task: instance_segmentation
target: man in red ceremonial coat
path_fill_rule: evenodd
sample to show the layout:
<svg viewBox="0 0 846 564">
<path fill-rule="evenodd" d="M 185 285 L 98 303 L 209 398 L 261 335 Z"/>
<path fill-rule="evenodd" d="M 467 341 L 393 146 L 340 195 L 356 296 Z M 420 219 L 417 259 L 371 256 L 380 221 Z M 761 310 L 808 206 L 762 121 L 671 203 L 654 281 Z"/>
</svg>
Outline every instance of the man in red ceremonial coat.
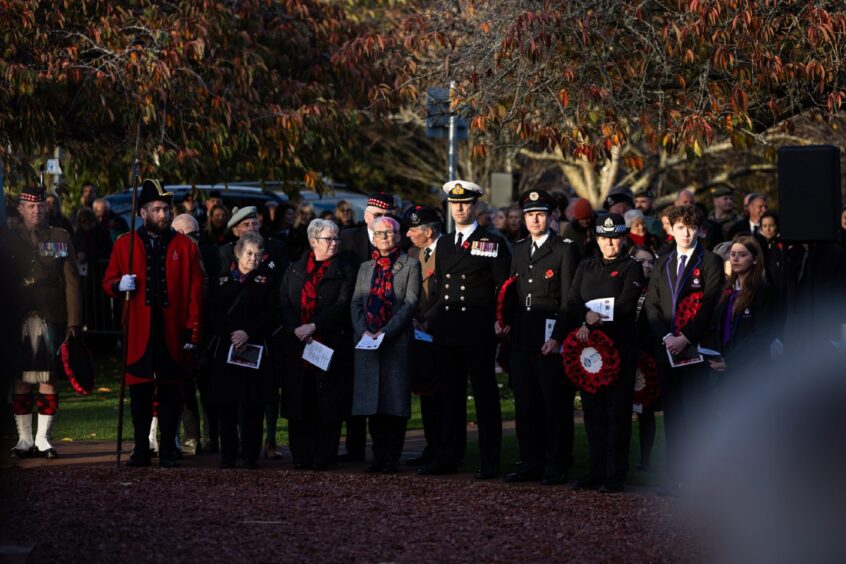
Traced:
<svg viewBox="0 0 846 564">
<path fill-rule="evenodd" d="M 138 206 L 143 225 L 133 234 L 125 234 L 117 239 L 103 282 L 104 292 L 113 298 L 126 292 L 129 296 L 128 309 L 129 321 L 127 347 L 126 381 L 129 386 L 135 446 L 127 466 L 149 466 L 151 453 L 148 435 L 153 414 L 153 402 L 157 400 L 159 424 L 161 433 L 160 466 L 177 467 L 175 439 L 182 404 L 182 380 L 188 376 L 193 359 L 192 352 L 200 341 L 200 324 L 203 295 L 203 272 L 197 246 L 186 236 L 171 229 L 172 194 L 164 192 L 157 180 L 145 180 L 140 191 Z M 130 245 L 134 245 L 133 264 L 129 265 Z"/>
</svg>

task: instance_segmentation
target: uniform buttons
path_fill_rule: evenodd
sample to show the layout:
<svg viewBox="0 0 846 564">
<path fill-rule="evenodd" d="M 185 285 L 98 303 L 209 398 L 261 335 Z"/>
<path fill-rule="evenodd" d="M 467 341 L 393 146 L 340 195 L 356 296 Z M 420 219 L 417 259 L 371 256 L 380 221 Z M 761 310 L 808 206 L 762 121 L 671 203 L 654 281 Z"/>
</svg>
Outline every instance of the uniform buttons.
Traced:
<svg viewBox="0 0 846 564">
<path fill-rule="evenodd" d="M 445 295 L 444 298 L 445 300 L 449 300 L 449 295 Z"/>
<path fill-rule="evenodd" d="M 466 277 L 463 273 L 461 276 L 462 279 L 465 279 Z"/>
<path fill-rule="evenodd" d="M 462 294 L 462 296 L 460 296 L 460 300 L 463 301 L 465 300 L 465 298 Z"/>
<path fill-rule="evenodd" d="M 466 289 L 465 286 L 461 286 L 461 288 L 460 288 L 462 291 Z"/>
<path fill-rule="evenodd" d="M 533 269 L 533 265 L 529 265 L 529 269 Z"/>
<path fill-rule="evenodd" d="M 449 306 L 445 306 L 445 310 L 448 311 L 449 311 Z"/>
<path fill-rule="evenodd" d="M 449 287 L 449 284 L 445 284 L 445 289 L 449 289 L 450 285 Z"/>
<path fill-rule="evenodd" d="M 463 312 L 467 311 L 466 310 L 466 307 L 462 307 L 461 310 Z"/>
<path fill-rule="evenodd" d="M 449 279 L 451 278 L 451 275 L 450 274 L 446 274 L 446 278 Z"/>
<path fill-rule="evenodd" d="M 532 279 L 528 279 L 528 283 L 532 283 L 533 281 Z"/>
</svg>

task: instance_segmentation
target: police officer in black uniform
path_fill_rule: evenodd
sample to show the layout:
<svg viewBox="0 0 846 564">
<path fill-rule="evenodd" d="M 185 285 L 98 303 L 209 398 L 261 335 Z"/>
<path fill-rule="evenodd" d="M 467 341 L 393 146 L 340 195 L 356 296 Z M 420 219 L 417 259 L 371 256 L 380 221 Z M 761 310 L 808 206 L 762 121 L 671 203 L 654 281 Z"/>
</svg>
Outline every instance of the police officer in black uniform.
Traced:
<svg viewBox="0 0 846 564">
<path fill-rule="evenodd" d="M 513 292 L 513 310 L 507 318 L 504 328 L 497 319 L 495 330 L 498 335 L 509 335 L 511 347 L 509 362 L 511 382 L 515 398 L 517 435 L 521 462 L 517 470 L 506 475 L 505 482 L 543 481 L 546 485 L 563 484 L 571 461 L 574 429 L 573 408 L 575 389 L 565 377 L 560 355 L 561 342 L 569 330 L 566 308 L 571 283 L 578 264 L 578 249 L 571 240 L 563 240 L 550 231 L 548 220 L 556 202 L 547 192 L 534 190 L 523 195 L 519 201 L 530 236 L 514 244 L 508 292 Z"/>
<path fill-rule="evenodd" d="M 613 212 L 596 219 L 597 256 L 585 260 L 579 266 L 572 284 L 567 307 L 569 316 L 575 324 L 582 324 L 576 336 L 579 341 L 587 342 L 591 331 L 601 330 L 609 337 L 620 358 L 620 367 L 615 381 L 594 393 L 580 392 L 590 453 L 590 471 L 588 475 L 572 483 L 574 488 L 599 488 L 604 494 L 622 491 L 628 465 L 628 452 L 630 439 L 637 347 L 635 336 L 635 321 L 638 302 L 645 283 L 641 264 L 631 258 L 623 247 L 628 230 L 623 217 Z M 591 300 L 613 298 L 613 316 L 604 316 L 588 308 L 586 304 Z"/>
<path fill-rule="evenodd" d="M 499 392 L 495 376 L 495 360 L 496 338 L 494 333 L 497 291 L 508 275 L 511 256 L 504 239 L 480 228 L 475 218 L 476 202 L 483 192 L 481 187 L 471 182 L 456 180 L 442 186 L 448 196 L 449 208 L 456 225 L 456 231 L 440 238 L 436 246 L 435 284 L 438 302 L 432 328 L 442 380 L 443 407 L 440 445 L 433 461 L 417 471 L 420 475 L 451 473 L 457 472 L 464 456 L 466 444 L 466 407 L 468 374 L 472 385 L 477 417 L 481 466 L 475 475 L 479 479 L 494 479 L 498 473 L 502 432 Z"/>
</svg>

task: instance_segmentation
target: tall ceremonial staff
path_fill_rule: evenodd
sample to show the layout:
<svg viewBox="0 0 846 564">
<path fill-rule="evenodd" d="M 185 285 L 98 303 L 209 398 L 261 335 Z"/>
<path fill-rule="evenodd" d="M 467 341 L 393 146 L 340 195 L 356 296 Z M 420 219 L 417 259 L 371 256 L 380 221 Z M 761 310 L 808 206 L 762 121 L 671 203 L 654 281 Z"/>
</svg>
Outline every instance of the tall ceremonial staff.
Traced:
<svg viewBox="0 0 846 564">
<path fill-rule="evenodd" d="M 123 315 L 123 328 L 124 346 L 119 399 L 117 436 L 116 447 L 116 464 L 120 467 L 122 448 L 124 411 L 126 388 L 126 373 L 128 362 L 130 327 L 129 321 L 130 313 L 129 301 L 132 293 L 128 290 L 124 294 Z M 137 124 L 136 137 L 135 157 L 132 167 L 132 200 L 129 237 L 130 235 L 127 273 L 132 275 L 132 269 L 134 249 L 135 226 L 137 213 L 137 194 L 139 185 L 140 173 L 139 153 L 140 147 L 140 128 L 141 122 L 140 117 Z"/>
</svg>

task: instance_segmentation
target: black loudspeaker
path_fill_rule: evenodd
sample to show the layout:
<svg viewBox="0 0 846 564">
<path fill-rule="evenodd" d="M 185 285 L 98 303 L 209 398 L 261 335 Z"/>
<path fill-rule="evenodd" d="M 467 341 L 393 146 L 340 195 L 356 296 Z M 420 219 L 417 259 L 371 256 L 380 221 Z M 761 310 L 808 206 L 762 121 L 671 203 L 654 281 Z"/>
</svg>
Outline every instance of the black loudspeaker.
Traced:
<svg viewBox="0 0 846 564">
<path fill-rule="evenodd" d="M 783 147 L 778 150 L 778 187 L 779 197 L 780 231 L 782 239 L 789 242 L 839 242 L 840 230 L 841 197 L 840 152 L 838 147 L 826 145 L 792 146 Z"/>
</svg>

